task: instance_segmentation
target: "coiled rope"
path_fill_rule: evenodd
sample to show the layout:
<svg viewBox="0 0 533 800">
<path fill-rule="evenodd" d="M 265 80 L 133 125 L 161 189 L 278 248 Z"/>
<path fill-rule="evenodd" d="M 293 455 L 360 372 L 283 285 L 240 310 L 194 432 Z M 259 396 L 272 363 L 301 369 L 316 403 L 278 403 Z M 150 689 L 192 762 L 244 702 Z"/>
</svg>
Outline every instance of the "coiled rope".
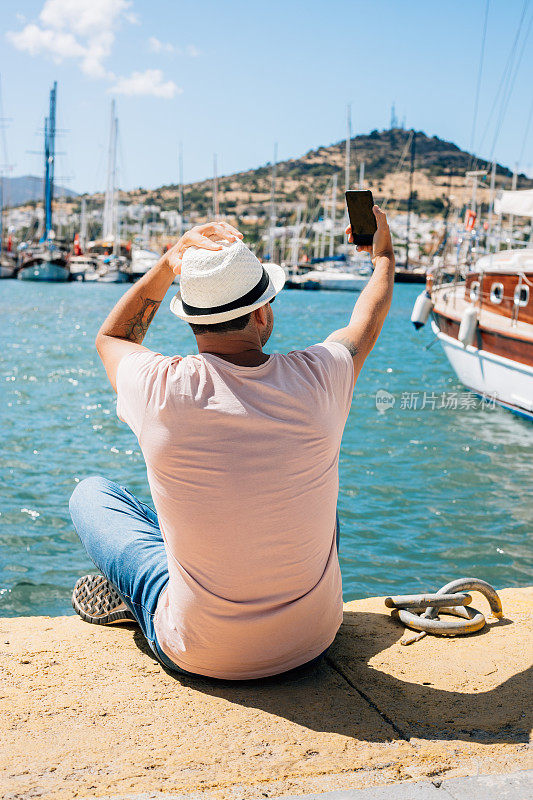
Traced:
<svg viewBox="0 0 533 800">
<path fill-rule="evenodd" d="M 499 619 L 503 617 L 501 601 L 495 589 L 489 583 L 477 578 L 461 578 L 450 582 L 433 594 L 408 595 L 389 597 L 385 599 L 385 607 L 393 609 L 393 615 L 397 615 L 406 628 L 411 629 L 418 633 L 411 633 L 408 629 L 401 641 L 404 646 L 420 640 L 428 633 L 443 636 L 455 636 L 473 633 L 483 628 L 487 622 L 483 613 L 471 607 L 472 597 L 467 592 L 476 591 L 484 595 L 488 602 L 493 615 Z M 456 619 L 440 619 L 441 614 L 454 616 Z"/>
</svg>

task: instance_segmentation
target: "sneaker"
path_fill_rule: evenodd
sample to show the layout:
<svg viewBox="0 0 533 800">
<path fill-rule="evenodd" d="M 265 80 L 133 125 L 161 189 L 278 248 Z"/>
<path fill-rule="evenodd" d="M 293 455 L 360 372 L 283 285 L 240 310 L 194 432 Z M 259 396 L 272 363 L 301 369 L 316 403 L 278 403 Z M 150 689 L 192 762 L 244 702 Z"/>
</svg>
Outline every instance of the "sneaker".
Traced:
<svg viewBox="0 0 533 800">
<path fill-rule="evenodd" d="M 75 584 L 72 597 L 72 605 L 76 613 L 84 620 L 90 623 L 105 625 L 129 621 L 135 621 L 135 618 L 118 593 L 106 578 L 100 574 L 82 576 Z"/>
</svg>

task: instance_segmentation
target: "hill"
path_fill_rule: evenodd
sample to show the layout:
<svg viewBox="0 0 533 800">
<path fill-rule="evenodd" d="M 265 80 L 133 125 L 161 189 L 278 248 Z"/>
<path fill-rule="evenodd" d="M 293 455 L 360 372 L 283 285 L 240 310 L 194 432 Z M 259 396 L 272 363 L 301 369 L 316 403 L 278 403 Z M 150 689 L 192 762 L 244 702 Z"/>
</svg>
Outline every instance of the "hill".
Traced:
<svg viewBox="0 0 533 800">
<path fill-rule="evenodd" d="M 42 200 L 44 191 L 43 184 L 43 178 L 34 176 L 27 175 L 10 178 L 4 178 L 4 202 L 10 206 L 17 206 L 32 202 L 38 202 Z M 56 197 L 76 197 L 77 193 L 64 187 L 56 186 L 55 191 Z"/>
<path fill-rule="evenodd" d="M 486 208 L 489 201 L 490 165 L 452 143 L 417 130 L 413 182 L 413 211 L 431 216 L 443 214 L 448 207 L 448 198 L 452 196 L 452 206 L 460 209 L 469 201 L 472 190 L 465 178 L 466 170 L 484 169 L 488 172 L 477 189 L 477 201 Z M 364 185 L 372 190 L 377 201 L 386 204 L 390 211 L 406 209 L 409 192 L 409 168 L 412 131 L 396 128 L 354 137 L 351 141 L 351 188 L 358 186 L 360 165 L 364 162 Z M 338 175 L 337 216 L 343 214 L 344 198 L 345 140 L 312 150 L 301 157 L 280 162 L 276 169 L 276 214 L 280 225 L 294 219 L 297 206 L 303 203 L 303 215 L 309 219 L 331 184 L 332 175 Z M 219 178 L 218 187 L 220 215 L 237 218 L 242 225 L 264 229 L 270 214 L 271 164 L 255 169 Z M 212 182 L 207 180 L 184 186 L 184 208 L 186 217 L 194 222 L 212 214 Z M 130 200 L 155 204 L 166 210 L 177 208 L 178 186 L 171 184 L 152 191 L 138 190 L 127 194 Z M 496 164 L 496 188 L 510 188 L 512 173 L 505 165 Z M 522 174 L 518 178 L 518 188 L 533 188 L 533 181 Z"/>
<path fill-rule="evenodd" d="M 474 169 L 484 169 L 488 172 L 477 188 L 477 201 L 483 212 L 488 208 L 491 165 L 451 143 L 417 130 L 413 179 L 412 207 L 415 212 L 432 217 L 442 215 L 452 210 L 462 213 L 471 196 L 473 186 L 465 179 L 465 172 Z M 298 206 L 302 206 L 302 220 L 312 221 L 324 215 L 325 192 L 330 196 L 333 174 L 338 176 L 336 219 L 341 220 L 344 210 L 345 140 L 309 151 L 301 157 L 279 162 L 276 167 L 275 209 L 278 226 L 294 223 Z M 364 164 L 364 186 L 371 189 L 377 202 L 385 205 L 390 213 L 406 210 L 409 192 L 410 147 L 414 131 L 395 128 L 353 137 L 351 141 L 350 186 L 358 187 L 361 164 Z M 246 235 L 246 241 L 257 245 L 269 224 L 272 175 L 271 165 L 267 163 L 255 169 L 220 177 L 218 181 L 219 212 L 221 216 L 237 222 Z M 213 189 L 211 179 L 183 186 L 185 224 L 196 224 L 212 216 Z M 120 193 L 121 203 L 157 206 L 163 211 L 178 210 L 180 188 L 175 184 L 168 184 L 152 190 L 140 189 Z M 512 173 L 506 166 L 497 163 L 496 188 L 510 188 Z M 518 176 L 518 188 L 533 188 L 533 181 L 522 174 Z M 103 194 L 96 194 L 88 198 L 90 207 L 99 207 L 103 202 Z M 65 206 L 75 211 L 79 210 L 79 197 L 66 201 Z M 98 224 L 94 219 L 90 224 L 90 236 L 99 236 Z M 121 216 L 126 225 L 129 221 L 126 208 Z M 152 220 L 156 221 L 158 214 L 151 213 Z"/>
</svg>

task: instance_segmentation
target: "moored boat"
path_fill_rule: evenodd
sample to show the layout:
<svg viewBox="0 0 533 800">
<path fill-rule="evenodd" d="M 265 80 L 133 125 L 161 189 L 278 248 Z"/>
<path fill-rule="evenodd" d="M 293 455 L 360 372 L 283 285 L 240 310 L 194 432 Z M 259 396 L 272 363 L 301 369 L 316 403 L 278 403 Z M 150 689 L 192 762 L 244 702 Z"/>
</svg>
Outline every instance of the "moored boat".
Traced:
<svg viewBox="0 0 533 800">
<path fill-rule="evenodd" d="M 100 258 L 95 280 L 102 283 L 124 283 L 130 281 L 130 275 L 126 257 L 120 256 L 112 255 Z"/>
<path fill-rule="evenodd" d="M 432 328 L 439 340 L 452 367 L 463 384 L 473 391 L 533 421 L 533 249 L 509 250 L 483 256 L 467 274 L 465 280 L 444 281 L 440 272 L 429 274 L 425 292 L 417 298 L 411 319 L 416 327 L 420 327 L 432 315 Z"/>
<path fill-rule="evenodd" d="M 89 254 L 81 254 L 77 255 L 72 255 L 69 257 L 70 279 L 74 281 L 85 281 L 96 280 L 96 275 L 98 267 L 98 262 L 96 257 Z"/>
<path fill-rule="evenodd" d="M 131 276 L 133 280 L 135 280 L 141 277 L 147 272 L 161 259 L 159 254 L 147 248 L 133 246 L 131 253 Z"/>
<path fill-rule="evenodd" d="M 397 265 L 395 270 L 394 283 L 426 284 L 426 269 L 422 266 L 415 266 L 406 268 L 405 266 Z"/>
<path fill-rule="evenodd" d="M 312 290 L 347 291 L 360 291 L 366 286 L 371 274 L 371 270 L 351 270 L 341 267 L 325 267 L 320 269 L 314 269 L 299 273 L 295 272 L 289 272 L 286 284 L 286 288 Z"/>
<path fill-rule="evenodd" d="M 51 246 L 45 246 L 25 253 L 17 274 L 18 279 L 22 280 L 64 282 L 69 280 L 69 269 L 66 257 L 62 251 Z"/>
<path fill-rule="evenodd" d="M 3 252 L 0 255 L 0 278 L 12 278 L 16 277 L 16 260 L 11 253 Z"/>
</svg>

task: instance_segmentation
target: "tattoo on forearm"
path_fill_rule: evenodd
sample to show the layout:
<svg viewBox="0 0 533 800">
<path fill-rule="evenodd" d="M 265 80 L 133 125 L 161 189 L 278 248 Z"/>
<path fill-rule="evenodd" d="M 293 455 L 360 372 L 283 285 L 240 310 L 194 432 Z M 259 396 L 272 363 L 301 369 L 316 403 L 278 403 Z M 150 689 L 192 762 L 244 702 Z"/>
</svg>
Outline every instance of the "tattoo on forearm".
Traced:
<svg viewBox="0 0 533 800">
<path fill-rule="evenodd" d="M 333 339 L 328 340 L 330 341 L 334 341 L 339 343 L 345 346 L 348 350 L 353 359 L 358 353 L 357 347 L 351 342 L 351 340 L 347 337 L 340 334 Z"/>
<path fill-rule="evenodd" d="M 138 312 L 125 323 L 124 338 L 136 343 L 141 344 L 159 306 L 161 301 L 158 301 L 146 298 L 142 298 L 142 305 Z"/>
</svg>

